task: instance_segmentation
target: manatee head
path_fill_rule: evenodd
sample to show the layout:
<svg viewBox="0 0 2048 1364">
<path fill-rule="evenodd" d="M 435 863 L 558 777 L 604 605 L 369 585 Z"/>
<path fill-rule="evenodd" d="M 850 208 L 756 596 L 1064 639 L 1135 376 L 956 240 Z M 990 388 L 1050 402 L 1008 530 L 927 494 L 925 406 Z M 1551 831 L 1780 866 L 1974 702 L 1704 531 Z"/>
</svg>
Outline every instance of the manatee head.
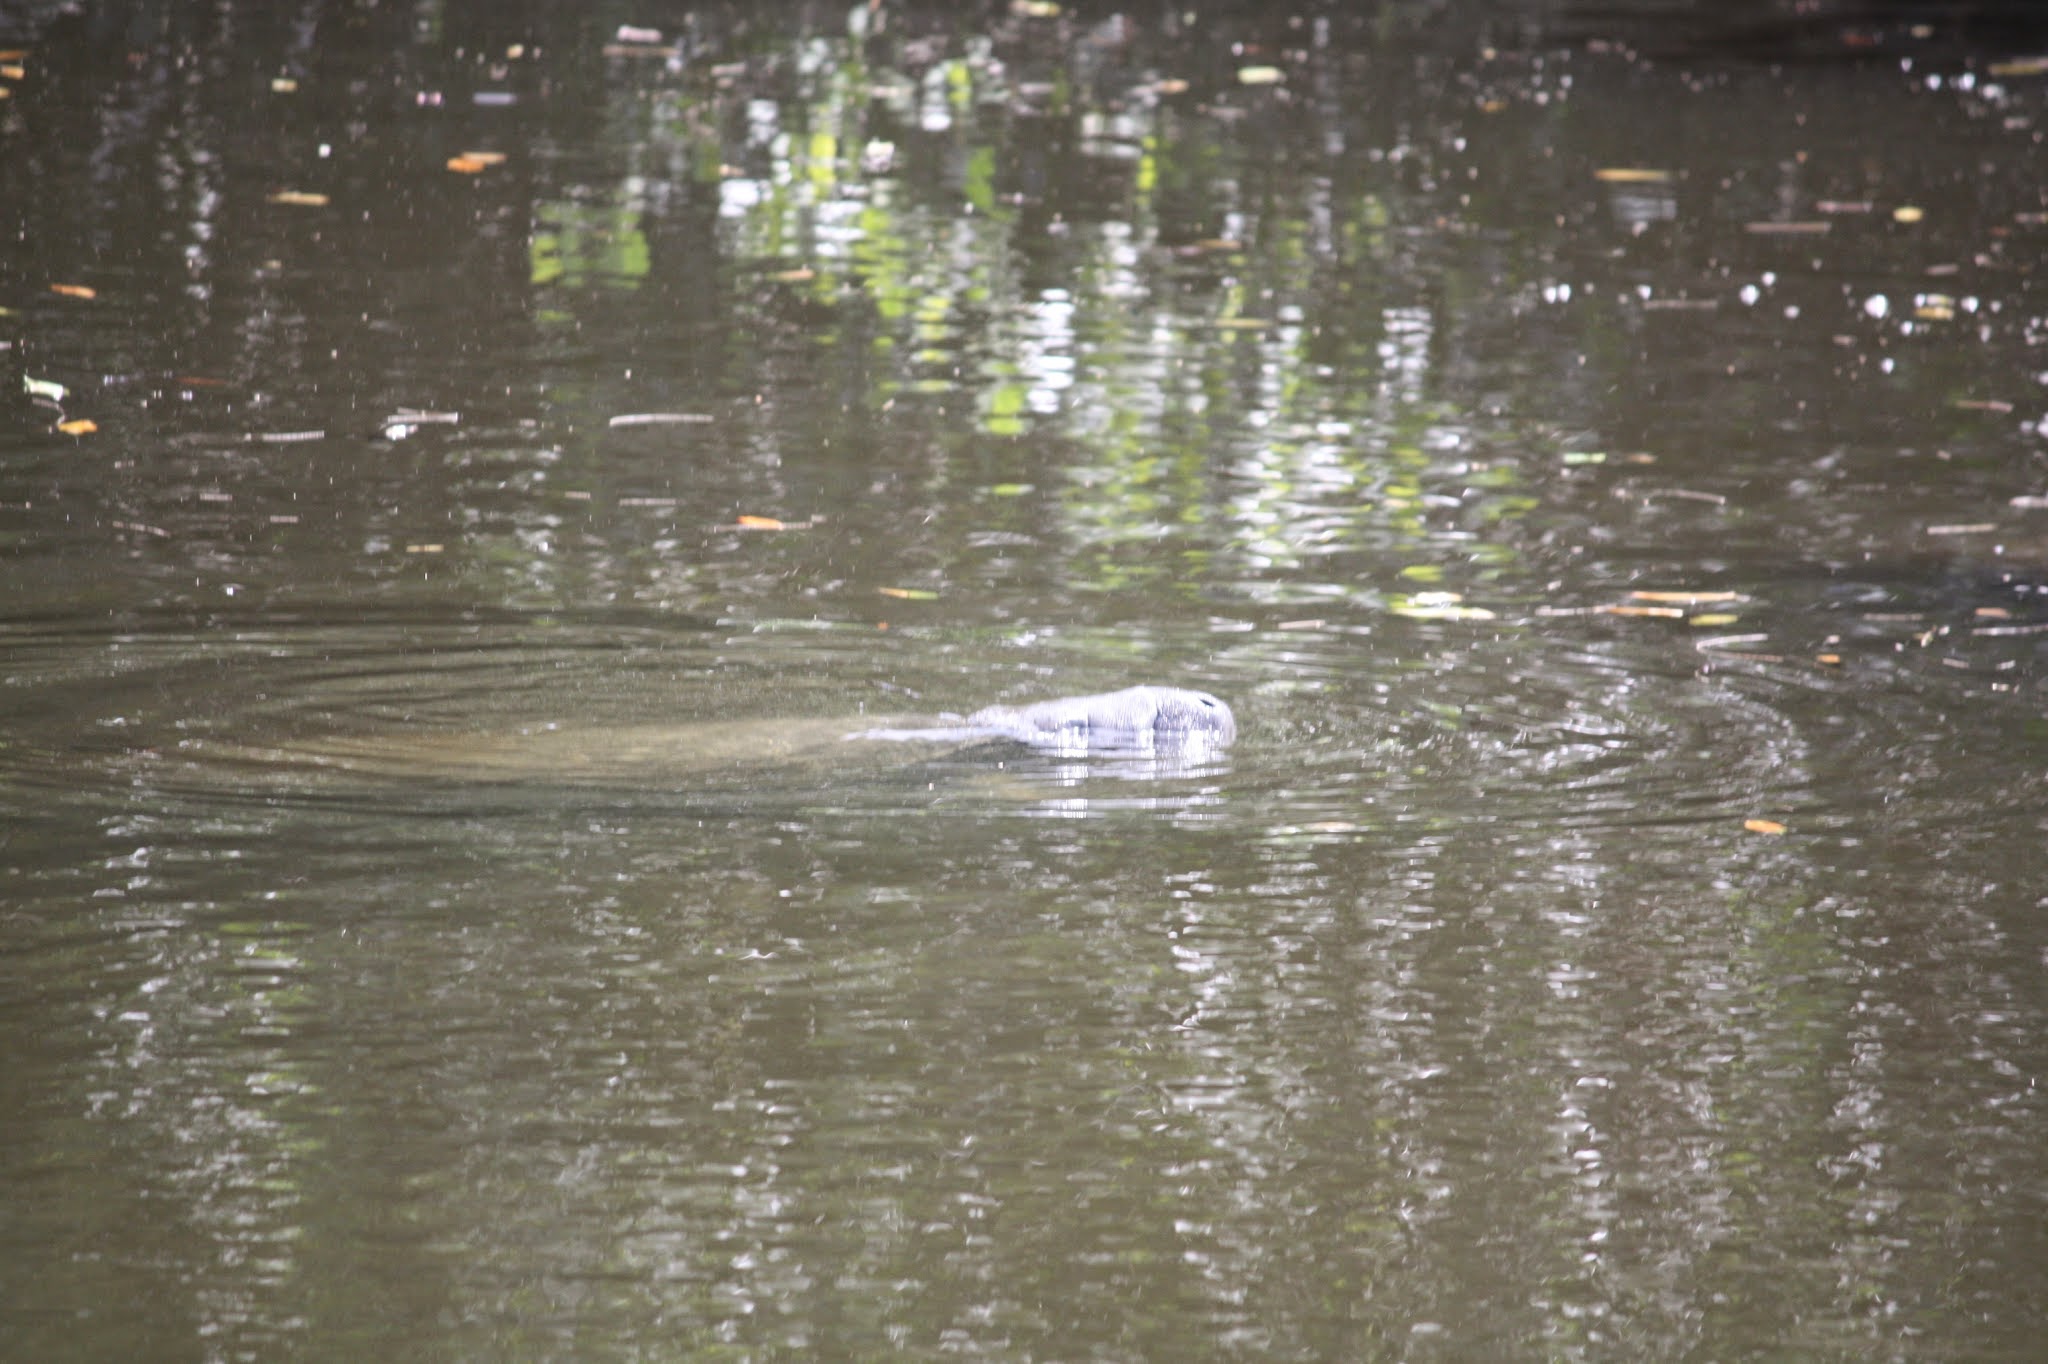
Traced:
<svg viewBox="0 0 2048 1364">
<path fill-rule="evenodd" d="M 1227 703 L 1206 692 L 1162 686 L 1137 686 L 1114 692 L 1058 699 L 1021 707 L 992 706 L 968 716 L 967 725 L 1003 734 L 1034 745 L 1078 749 L 1146 748 L 1157 744 L 1222 746 L 1235 739 L 1235 719 Z"/>
</svg>

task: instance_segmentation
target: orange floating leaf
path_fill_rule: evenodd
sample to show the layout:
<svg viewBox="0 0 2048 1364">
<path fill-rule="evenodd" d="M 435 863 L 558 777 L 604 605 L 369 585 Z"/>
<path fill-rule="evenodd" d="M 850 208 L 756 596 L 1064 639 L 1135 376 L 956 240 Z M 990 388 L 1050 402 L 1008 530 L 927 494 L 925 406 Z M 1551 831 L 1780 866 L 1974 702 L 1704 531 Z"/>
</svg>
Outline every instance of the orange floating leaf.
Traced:
<svg viewBox="0 0 2048 1364">
<path fill-rule="evenodd" d="M 1647 602 L 1693 604 L 1735 602 L 1743 600 L 1741 594 L 1731 591 L 1668 591 L 1634 590 L 1629 593 L 1630 599 Z"/>
<path fill-rule="evenodd" d="M 80 418 L 69 420 L 59 423 L 56 429 L 63 433 L 75 436 L 94 432 L 98 429 L 95 422 L 89 419 Z"/>
<path fill-rule="evenodd" d="M 1750 832 L 1768 835 L 1783 835 L 1786 831 L 1786 826 L 1776 821 L 1758 818 L 1744 820 L 1744 828 Z"/>
<path fill-rule="evenodd" d="M 487 168 L 487 163 L 466 154 L 449 157 L 445 164 L 449 171 L 466 174 L 479 174 Z"/>
<path fill-rule="evenodd" d="M 1634 606 L 1615 604 L 1607 604 L 1595 608 L 1598 613 L 1617 616 L 1678 619 L 1684 616 L 1683 610 L 1675 607 L 1653 606 Z"/>
<path fill-rule="evenodd" d="M 1598 168 L 1595 172 L 1596 180 L 1606 183 L 1631 184 L 1660 184 L 1669 183 L 1673 177 L 1670 171 L 1662 169 L 1627 167 Z"/>
<path fill-rule="evenodd" d="M 51 292 L 62 296 L 83 299 L 92 299 L 96 297 L 96 290 L 88 286 L 60 283 L 54 283 L 49 286 Z"/>
<path fill-rule="evenodd" d="M 737 517 L 737 524 L 742 527 L 753 529 L 781 530 L 787 528 L 786 523 L 779 519 L 765 516 L 743 514 Z"/>
</svg>

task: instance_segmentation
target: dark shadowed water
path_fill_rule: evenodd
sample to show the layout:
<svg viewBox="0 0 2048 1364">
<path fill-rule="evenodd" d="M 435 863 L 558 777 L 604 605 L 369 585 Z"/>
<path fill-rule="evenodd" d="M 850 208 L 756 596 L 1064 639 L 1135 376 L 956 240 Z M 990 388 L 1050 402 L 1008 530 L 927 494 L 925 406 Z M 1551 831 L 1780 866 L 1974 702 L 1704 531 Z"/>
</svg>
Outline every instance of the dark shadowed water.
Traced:
<svg viewBox="0 0 2048 1364">
<path fill-rule="evenodd" d="M 2047 31 L 1999 6 L 1622 7 L 1441 3 L 1283 7 L 263 5 L 0 7 L 0 1353 L 9 1358 L 2033 1359 L 2048 1320 L 2048 726 Z M 846 729 L 1148 682 L 1205 688 L 1236 707 L 1238 742 L 1197 759 L 843 743 Z"/>
</svg>

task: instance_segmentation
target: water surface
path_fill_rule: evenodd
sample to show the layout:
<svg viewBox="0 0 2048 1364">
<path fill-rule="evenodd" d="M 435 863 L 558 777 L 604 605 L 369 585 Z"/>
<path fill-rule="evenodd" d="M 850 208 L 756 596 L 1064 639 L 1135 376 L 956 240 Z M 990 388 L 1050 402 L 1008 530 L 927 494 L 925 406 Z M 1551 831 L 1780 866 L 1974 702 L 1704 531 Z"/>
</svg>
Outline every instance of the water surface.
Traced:
<svg viewBox="0 0 2048 1364">
<path fill-rule="evenodd" d="M 1747 31 L 1462 4 L 1146 17 L 902 7 L 665 15 L 315 9 L 287 26 L 248 6 L 29 16 L 0 39 L 0 184 L 0 264 L 0 432 L 0 1344 L 21 1357 L 985 1356 L 1007 1358 L 2030 1358 L 2048 1285 L 2040 641 L 2047 629 L 2038 74 L 2009 31 L 1806 21 L 1777 60 Z M 1192 765 L 967 748 L 858 755 L 801 736 L 1143 683 L 1203 687 L 1234 705 L 1240 739 Z"/>
</svg>

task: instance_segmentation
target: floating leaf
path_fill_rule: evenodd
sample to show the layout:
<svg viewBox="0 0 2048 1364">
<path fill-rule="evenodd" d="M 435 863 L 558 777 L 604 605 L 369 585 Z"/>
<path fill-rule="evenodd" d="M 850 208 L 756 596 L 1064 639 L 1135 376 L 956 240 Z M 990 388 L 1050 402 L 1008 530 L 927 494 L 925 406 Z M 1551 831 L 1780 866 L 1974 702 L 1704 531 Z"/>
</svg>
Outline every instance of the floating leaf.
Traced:
<svg viewBox="0 0 2048 1364">
<path fill-rule="evenodd" d="M 1463 605 L 1459 594 L 1450 592 L 1425 592 L 1403 597 L 1394 597 L 1388 607 L 1394 614 L 1410 619 L 1434 621 L 1479 621 L 1496 619 L 1495 613 L 1487 609 Z"/>
<path fill-rule="evenodd" d="M 915 601 L 931 601 L 939 599 L 939 593 L 932 590 L 891 587 L 882 587 L 877 590 L 882 595 L 897 599 Z"/>
<path fill-rule="evenodd" d="M 445 163 L 447 170 L 458 173 L 474 175 L 480 174 L 494 163 L 482 159 L 467 153 L 463 153 L 449 158 Z"/>
<path fill-rule="evenodd" d="M 1266 85 L 1277 84 L 1284 80 L 1284 73 L 1279 67 L 1268 65 L 1252 65 L 1241 68 L 1238 73 L 1239 83 L 1247 85 Z"/>
<path fill-rule="evenodd" d="M 1567 451 L 1562 454 L 1562 461 L 1566 466 L 1583 465 L 1592 465 L 1604 463 L 1607 458 L 1606 452 L 1592 451 L 1583 452 L 1575 451 Z"/>
<path fill-rule="evenodd" d="M 1925 211 L 1917 206 L 1909 205 L 1902 205 L 1894 209 L 1892 216 L 1895 222 L 1903 224 L 1911 224 L 1921 222 L 1925 215 Z"/>
<path fill-rule="evenodd" d="M 1646 602 L 1687 604 L 1694 605 L 1712 603 L 1735 602 L 1744 600 L 1741 594 L 1733 591 L 1658 591 L 1636 590 L 1629 593 L 1629 599 Z"/>
<path fill-rule="evenodd" d="M 2048 56 L 2031 56 L 1990 63 L 1988 70 L 1992 76 L 2002 78 L 2033 75 L 2048 73 Z"/>
<path fill-rule="evenodd" d="M 989 490 L 992 495 L 1000 497 L 1011 498 L 1025 496 L 1035 491 L 1035 485 L 1027 483 L 1001 483 L 992 486 Z"/>
<path fill-rule="evenodd" d="M 678 412 L 653 412 L 615 415 L 608 420 L 608 425 L 613 428 L 665 424 L 693 424 L 708 423 L 714 420 L 710 415 Z"/>
<path fill-rule="evenodd" d="M 405 552 L 409 554 L 439 554 L 444 552 L 444 545 L 440 543 L 415 543 L 405 545 Z"/>
<path fill-rule="evenodd" d="M 273 204 L 310 207 L 325 206 L 330 202 L 329 196 L 323 193 L 292 190 L 280 190 L 272 193 L 266 197 L 266 201 Z"/>
<path fill-rule="evenodd" d="M 88 286 L 60 283 L 54 283 L 49 286 L 51 292 L 62 296 L 83 299 L 92 299 L 96 297 L 96 290 Z"/>
<path fill-rule="evenodd" d="M 742 514 L 736 518 L 736 524 L 744 528 L 755 529 L 779 530 L 787 528 L 786 523 L 779 519 L 765 516 Z"/>
<path fill-rule="evenodd" d="M 1768 835 L 1783 835 L 1786 831 L 1786 826 L 1776 821 L 1759 818 L 1752 818 L 1744 821 L 1744 828 L 1751 832 Z"/>
<path fill-rule="evenodd" d="M 1671 172 L 1663 169 L 1628 167 L 1609 167 L 1597 169 L 1595 173 L 1596 180 L 1607 183 L 1626 184 L 1668 184 L 1673 177 Z"/>
<path fill-rule="evenodd" d="M 1831 653 L 1822 653 L 1815 656 L 1816 662 L 1826 666 L 1840 666 L 1842 659 L 1839 654 Z"/>
<path fill-rule="evenodd" d="M 1685 615 L 1680 608 L 1661 606 L 1639 606 L 1611 604 L 1595 608 L 1597 613 L 1627 617 L 1679 619 Z"/>
<path fill-rule="evenodd" d="M 1741 618 L 1736 613 L 1720 612 L 1718 613 L 1703 613 L 1690 618 L 1688 624 L 1697 627 L 1717 627 L 1732 624 Z"/>
<path fill-rule="evenodd" d="M 89 419 L 80 418 L 65 421 L 58 424 L 56 429 L 61 432 L 75 436 L 94 432 L 98 429 L 95 422 Z"/>
<path fill-rule="evenodd" d="M 808 282 L 816 277 L 816 271 L 807 267 L 800 267 L 772 273 L 770 278 L 778 282 L 791 283 Z"/>
<path fill-rule="evenodd" d="M 295 79 L 287 77 L 278 77 L 271 79 L 270 88 L 275 93 L 295 93 L 298 89 L 298 83 Z"/>
</svg>

